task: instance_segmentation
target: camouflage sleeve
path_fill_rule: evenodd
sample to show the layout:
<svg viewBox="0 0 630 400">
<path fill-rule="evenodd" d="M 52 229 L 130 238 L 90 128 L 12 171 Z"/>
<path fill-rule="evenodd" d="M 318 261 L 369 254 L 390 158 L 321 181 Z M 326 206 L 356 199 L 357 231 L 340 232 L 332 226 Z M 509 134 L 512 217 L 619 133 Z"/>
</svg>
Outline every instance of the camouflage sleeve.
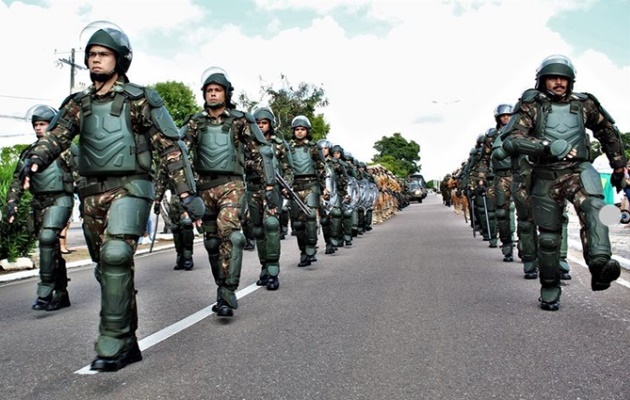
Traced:
<svg viewBox="0 0 630 400">
<path fill-rule="evenodd" d="M 513 138 L 524 139 L 534 141 L 538 139 L 533 138 L 532 133 L 534 130 L 534 122 L 537 118 L 538 108 L 536 102 L 526 103 L 518 102 L 515 108 L 515 112 L 508 125 L 504 128 L 504 132 L 502 132 L 502 137 L 506 137 L 509 136 Z"/>
<path fill-rule="evenodd" d="M 589 99 L 584 102 L 585 122 L 585 127 L 591 129 L 595 138 L 602 144 L 602 150 L 607 156 L 609 160 L 611 168 L 616 169 L 625 167 L 627 162 L 624 151 L 624 145 L 621 139 L 620 133 L 618 129 L 614 124 L 614 120 L 609 115 L 592 95 L 588 95 Z"/>
<path fill-rule="evenodd" d="M 167 136 L 154 121 L 151 115 L 151 107 L 146 97 L 144 97 L 132 103 L 131 120 L 134 127 L 134 132 L 141 134 L 147 134 L 151 143 L 153 150 L 157 152 L 164 165 L 168 172 L 169 179 L 173 182 L 178 194 L 179 195 L 185 192 L 195 193 L 194 182 L 189 182 L 193 172 L 186 171 L 186 168 L 190 168 L 183 160 L 183 155 L 180 147 L 176 139 Z"/>
<path fill-rule="evenodd" d="M 315 162 L 315 168 L 318 179 L 322 188 L 326 188 L 326 163 L 320 148 L 316 145 L 312 145 L 310 148 L 312 160 Z"/>
<path fill-rule="evenodd" d="M 45 167 L 49 165 L 64 151 L 70 148 L 73 138 L 79 133 L 80 125 L 81 105 L 72 99 L 66 99 L 60 108 L 59 113 L 59 117 L 54 126 L 50 128 L 49 133 L 43 137 L 39 139 L 29 152 L 28 157 L 36 157 L 42 160 L 42 166 Z"/>
<path fill-rule="evenodd" d="M 347 194 L 347 187 L 348 183 L 347 174 L 342 164 L 338 162 L 337 161 L 334 165 L 335 167 L 335 171 L 337 174 L 339 186 L 339 192 L 342 197 L 345 197 Z"/>
<path fill-rule="evenodd" d="M 165 163 L 160 163 L 157 175 L 155 182 L 155 201 L 160 203 L 163 199 L 168 185 L 168 172 Z M 176 197 L 178 196 L 173 196 Z"/>
<path fill-rule="evenodd" d="M 282 171 L 282 175 L 286 182 L 291 186 L 293 185 L 294 175 L 292 162 L 290 156 L 290 152 L 287 143 L 283 142 L 282 144 L 277 144 L 277 149 L 278 161 L 280 165 L 280 170 Z"/>
<path fill-rule="evenodd" d="M 245 159 L 245 168 L 247 175 L 263 177 L 265 176 L 263 165 L 263 159 L 259 150 L 260 143 L 252 131 L 246 118 L 242 116 L 242 118 L 235 119 L 232 126 L 234 134 L 236 135 L 234 143 L 242 143 Z"/>
<path fill-rule="evenodd" d="M 20 172 L 22 168 L 24 160 L 29 149 L 28 147 L 27 149 L 23 151 L 18 160 L 14 171 L 12 176 L 12 180 L 7 192 L 6 203 L 13 202 L 18 205 L 24 193 L 22 182 L 20 179 Z"/>
</svg>

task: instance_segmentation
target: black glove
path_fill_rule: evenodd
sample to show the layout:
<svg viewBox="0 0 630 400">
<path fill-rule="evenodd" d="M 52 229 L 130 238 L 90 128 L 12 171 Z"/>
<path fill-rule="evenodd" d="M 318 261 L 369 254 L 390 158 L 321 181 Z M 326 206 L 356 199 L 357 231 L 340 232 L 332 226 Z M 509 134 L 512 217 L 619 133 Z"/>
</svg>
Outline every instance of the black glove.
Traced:
<svg viewBox="0 0 630 400">
<path fill-rule="evenodd" d="M 161 211 L 161 201 L 157 200 L 156 200 L 154 204 L 154 213 L 157 215 L 159 215 Z"/>
<path fill-rule="evenodd" d="M 8 201 L 6 207 L 6 220 L 8 221 L 17 214 L 17 209 L 16 205 L 14 201 Z"/>
<path fill-rule="evenodd" d="M 271 209 L 280 207 L 280 199 L 276 190 L 272 189 L 273 190 L 265 190 L 265 197 L 267 205 L 267 207 Z"/>
<path fill-rule="evenodd" d="M 623 188 L 624 175 L 624 171 L 620 171 L 622 172 L 614 172 L 611 174 L 610 181 L 612 186 L 615 187 L 617 192 L 620 192 Z"/>
<path fill-rule="evenodd" d="M 37 164 L 40 168 L 37 170 L 41 170 L 42 164 L 41 160 L 42 159 L 29 157 L 25 159 L 21 169 L 19 173 L 19 178 L 21 183 L 23 184 L 26 178 L 27 177 L 31 177 L 33 174 L 33 170 L 32 172 L 31 168 L 33 164 Z"/>
<path fill-rule="evenodd" d="M 181 203 L 183 208 L 185 209 L 192 221 L 200 220 L 203 216 L 205 212 L 205 206 L 203 201 L 200 197 L 196 195 L 190 195 L 183 199 Z"/>
</svg>

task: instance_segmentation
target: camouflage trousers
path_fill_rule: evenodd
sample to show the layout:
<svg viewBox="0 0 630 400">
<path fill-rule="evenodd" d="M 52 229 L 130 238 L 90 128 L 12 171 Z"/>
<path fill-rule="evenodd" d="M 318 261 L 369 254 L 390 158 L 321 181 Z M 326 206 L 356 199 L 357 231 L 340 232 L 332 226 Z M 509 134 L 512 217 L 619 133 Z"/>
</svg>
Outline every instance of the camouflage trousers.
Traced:
<svg viewBox="0 0 630 400">
<path fill-rule="evenodd" d="M 135 334 L 138 324 L 136 294 L 134 279 L 135 266 L 134 259 L 138 238 L 144 234 L 153 199 L 131 196 L 125 188 L 116 188 L 104 193 L 88 196 L 82 199 L 83 223 L 84 234 L 92 260 L 96 262 L 95 276 L 101 287 L 101 306 L 99 330 L 100 334 L 95 346 L 96 353 L 103 357 L 115 357 L 130 343 L 135 340 Z"/>
<path fill-rule="evenodd" d="M 204 236 L 204 245 L 207 251 L 212 272 L 218 288 L 218 299 L 222 298 L 233 308 L 238 308 L 235 293 L 240 281 L 243 248 L 245 244 L 245 237 L 241 231 L 243 214 L 246 207 L 245 185 L 243 180 L 231 176 L 228 182 L 199 191 L 206 207 L 202 228 Z M 202 182 L 198 187 L 204 187 Z"/>
</svg>

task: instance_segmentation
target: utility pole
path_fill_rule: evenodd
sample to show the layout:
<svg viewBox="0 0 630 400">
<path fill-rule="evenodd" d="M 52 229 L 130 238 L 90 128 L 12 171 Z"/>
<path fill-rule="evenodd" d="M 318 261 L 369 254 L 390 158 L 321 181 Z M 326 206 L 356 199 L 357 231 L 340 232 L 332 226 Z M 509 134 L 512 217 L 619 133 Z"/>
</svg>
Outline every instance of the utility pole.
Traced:
<svg viewBox="0 0 630 400">
<path fill-rule="evenodd" d="M 57 62 L 61 64 L 62 63 L 70 65 L 70 94 L 72 94 L 73 89 L 75 85 L 74 84 L 75 69 L 83 70 L 87 69 L 86 68 L 82 66 L 75 63 L 75 49 L 73 48 L 72 47 L 69 59 L 63 58 L 59 58 Z"/>
</svg>

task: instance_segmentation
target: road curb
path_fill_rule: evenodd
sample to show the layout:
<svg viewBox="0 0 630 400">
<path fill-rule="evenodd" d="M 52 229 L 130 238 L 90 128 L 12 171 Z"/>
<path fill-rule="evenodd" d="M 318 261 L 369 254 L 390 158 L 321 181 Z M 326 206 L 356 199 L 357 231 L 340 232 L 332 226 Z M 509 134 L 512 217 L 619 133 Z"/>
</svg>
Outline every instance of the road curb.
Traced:
<svg viewBox="0 0 630 400">
<path fill-rule="evenodd" d="M 10 282 L 39 276 L 39 269 L 35 268 L 34 269 L 19 271 L 2 275 L 0 275 L 0 283 Z M 90 259 L 86 259 L 66 263 L 66 268 L 69 269 L 92 265 L 95 263 Z M 174 244 L 171 243 L 166 245 L 154 246 L 153 253 L 174 248 Z M 149 248 L 145 249 L 141 249 L 136 251 L 135 255 L 140 255 L 149 253 Z"/>
</svg>

